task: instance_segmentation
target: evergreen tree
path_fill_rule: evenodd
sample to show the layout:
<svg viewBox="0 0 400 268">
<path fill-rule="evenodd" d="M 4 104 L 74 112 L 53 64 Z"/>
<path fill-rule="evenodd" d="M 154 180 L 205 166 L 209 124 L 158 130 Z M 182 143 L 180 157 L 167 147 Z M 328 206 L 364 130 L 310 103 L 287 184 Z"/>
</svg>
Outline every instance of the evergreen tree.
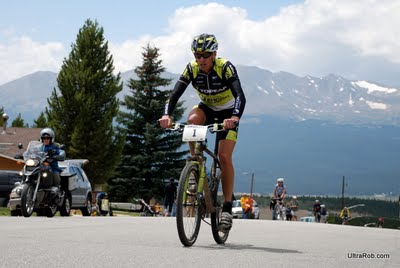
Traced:
<svg viewBox="0 0 400 268">
<path fill-rule="evenodd" d="M 21 114 L 19 113 L 17 117 L 18 118 L 15 118 L 12 122 L 11 126 L 14 127 L 18 127 L 22 128 L 24 127 L 28 127 L 27 123 L 26 125 L 23 119 L 22 118 Z"/>
<path fill-rule="evenodd" d="M 34 123 L 32 127 L 35 128 L 44 128 L 48 126 L 47 118 L 46 117 L 44 113 L 45 112 L 41 112 L 41 113 L 37 119 L 33 121 L 35 122 Z"/>
<path fill-rule="evenodd" d="M 4 121 L 3 117 L 4 111 L 4 107 L 0 107 L 0 126 L 3 126 Z"/>
<path fill-rule="evenodd" d="M 92 183 L 100 185 L 113 176 L 115 168 L 119 161 L 123 145 L 123 136 L 116 132 L 112 123 L 118 112 L 118 102 L 117 95 L 122 89 L 122 84 L 120 80 L 120 74 L 113 76 L 113 59 L 108 50 L 108 42 L 105 41 L 103 28 L 99 27 L 98 23 L 87 20 L 77 35 L 76 43 L 72 45 L 72 50 L 69 55 L 64 61 L 57 80 L 60 96 L 54 88 L 51 96 L 48 100 L 48 107 L 46 111 L 49 124 L 56 132 L 57 141 L 66 145 L 67 158 L 86 158 L 90 162 L 85 166 L 85 170 Z"/>
<path fill-rule="evenodd" d="M 177 178 L 184 164 L 183 156 L 188 151 L 177 151 L 182 147 L 181 135 L 176 133 L 168 133 L 158 125 L 158 119 L 163 115 L 165 104 L 171 91 L 164 89 L 171 83 L 171 79 L 162 78 L 161 73 L 165 71 L 159 56 L 159 49 L 148 45 L 142 54 L 143 64 L 134 70 L 139 80 L 129 79 L 129 86 L 131 95 L 125 95 L 122 105 L 125 109 L 119 113 L 118 120 L 121 129 L 126 135 L 126 142 L 117 176 L 109 181 L 111 195 L 120 200 L 130 201 L 129 198 L 136 197 L 141 197 L 148 201 L 153 196 L 160 197 L 163 193 L 165 182 L 171 177 Z M 173 116 L 178 120 L 182 117 L 183 110 L 181 101 L 175 109 Z"/>
</svg>

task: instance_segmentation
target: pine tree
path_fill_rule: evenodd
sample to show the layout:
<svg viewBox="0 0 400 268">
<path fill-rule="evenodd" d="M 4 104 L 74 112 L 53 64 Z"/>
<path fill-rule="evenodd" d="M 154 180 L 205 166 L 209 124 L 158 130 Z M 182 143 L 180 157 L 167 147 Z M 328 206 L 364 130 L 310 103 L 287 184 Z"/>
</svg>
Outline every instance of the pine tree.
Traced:
<svg viewBox="0 0 400 268">
<path fill-rule="evenodd" d="M 184 163 L 183 156 L 187 151 L 179 151 L 182 145 L 181 136 L 175 133 L 168 133 L 158 125 L 158 120 L 163 114 L 166 101 L 171 91 L 164 89 L 171 83 L 171 79 L 162 78 L 161 73 L 165 71 L 159 56 L 159 49 L 148 45 L 142 54 L 143 64 L 134 70 L 139 80 L 129 79 L 129 85 L 131 95 L 125 95 L 122 105 L 125 109 L 119 113 L 118 121 L 122 130 L 126 135 L 126 143 L 123 152 L 121 163 L 118 169 L 118 176 L 109 181 L 110 191 L 113 196 L 126 201 L 133 197 L 139 197 L 149 199 L 153 196 L 160 197 L 163 193 L 165 181 L 172 177 L 178 177 Z M 181 101 L 175 109 L 173 116 L 178 120 L 182 117 L 183 110 Z"/>
<path fill-rule="evenodd" d="M 0 126 L 3 126 L 4 120 L 3 116 L 4 112 L 4 107 L 0 107 Z"/>
<path fill-rule="evenodd" d="M 15 118 L 12 122 L 11 126 L 14 127 L 18 127 L 22 128 L 24 127 L 28 127 L 28 125 L 24 123 L 24 119 L 23 121 L 21 114 L 19 113 L 17 117 L 18 118 Z"/>
<path fill-rule="evenodd" d="M 46 117 L 44 113 L 45 112 L 41 112 L 38 118 L 34 120 L 34 123 L 32 127 L 35 128 L 44 128 L 48 126 L 47 118 Z"/>
<path fill-rule="evenodd" d="M 68 58 L 64 60 L 62 67 L 57 79 L 60 96 L 54 88 L 51 96 L 48 100 L 49 107 L 46 111 L 49 124 L 55 131 L 58 142 L 62 143 L 66 146 L 67 158 L 85 158 L 89 160 L 89 164 L 85 166 L 85 170 L 91 182 L 95 184 L 102 184 L 112 177 L 119 160 L 123 145 L 123 137 L 116 132 L 112 121 L 117 116 L 119 104 L 116 94 L 122 90 L 122 84 L 120 80 L 120 74 L 113 76 L 113 59 L 108 50 L 108 42 L 105 41 L 103 28 L 99 27 L 98 23 L 87 20 L 77 35 L 76 43 L 72 45 L 72 50 Z"/>
</svg>

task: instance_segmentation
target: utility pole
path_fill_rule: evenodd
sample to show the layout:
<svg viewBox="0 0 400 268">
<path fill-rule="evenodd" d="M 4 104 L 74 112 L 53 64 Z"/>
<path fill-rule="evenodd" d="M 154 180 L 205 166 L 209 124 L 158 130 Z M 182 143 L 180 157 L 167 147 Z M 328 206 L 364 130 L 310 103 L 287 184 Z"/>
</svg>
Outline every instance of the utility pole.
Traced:
<svg viewBox="0 0 400 268">
<path fill-rule="evenodd" d="M 250 192 L 250 197 L 252 197 L 253 189 L 254 174 L 254 172 L 253 172 L 251 177 Z"/>
<path fill-rule="evenodd" d="M 345 180 L 345 176 L 343 176 L 342 181 L 342 210 L 344 207 L 344 194 Z"/>
</svg>

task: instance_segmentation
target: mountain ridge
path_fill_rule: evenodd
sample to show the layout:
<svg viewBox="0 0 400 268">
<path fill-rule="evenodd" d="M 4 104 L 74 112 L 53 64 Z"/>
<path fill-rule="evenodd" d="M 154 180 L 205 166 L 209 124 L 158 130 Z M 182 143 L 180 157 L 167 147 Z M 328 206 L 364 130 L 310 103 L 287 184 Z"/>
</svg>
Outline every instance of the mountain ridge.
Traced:
<svg viewBox="0 0 400 268">
<path fill-rule="evenodd" d="M 349 178 L 345 193 L 355 195 L 396 194 L 400 192 L 399 179 L 400 169 L 396 161 L 400 158 L 400 91 L 380 84 L 366 81 L 352 81 L 334 74 L 329 74 L 321 78 L 309 76 L 300 77 L 286 72 L 275 73 L 255 67 L 237 66 L 238 71 L 247 99 L 246 109 L 241 121 L 239 137 L 234 156 L 236 174 L 235 178 L 235 192 L 249 192 L 249 173 L 255 173 L 254 192 L 266 194 L 271 193 L 277 177 L 286 177 L 289 194 L 321 194 L 340 195 L 342 176 Z M 47 105 L 47 100 L 53 89 L 57 87 L 57 73 L 44 71 L 39 71 L 0 86 L 0 105 L 10 117 L 10 123 L 20 112 L 25 122 L 31 123 Z M 189 108 L 198 103 L 198 97 L 191 85 L 182 96 L 185 107 Z M 121 73 L 121 79 L 124 84 L 123 91 L 118 94 L 119 99 L 129 93 L 127 80 L 138 78 L 133 70 Z M 172 89 L 179 75 L 166 72 L 161 76 L 173 79 L 168 89 Z"/>
</svg>

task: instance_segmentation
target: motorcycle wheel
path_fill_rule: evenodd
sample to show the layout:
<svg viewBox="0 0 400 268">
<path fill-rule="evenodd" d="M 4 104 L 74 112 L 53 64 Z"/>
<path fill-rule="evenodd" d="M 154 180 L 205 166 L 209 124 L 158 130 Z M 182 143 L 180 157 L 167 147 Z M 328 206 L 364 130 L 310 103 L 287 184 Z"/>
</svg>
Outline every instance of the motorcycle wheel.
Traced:
<svg viewBox="0 0 400 268">
<path fill-rule="evenodd" d="M 60 208 L 60 215 L 63 216 L 70 216 L 71 208 L 71 197 L 69 195 L 65 194 L 64 202 L 63 203 L 61 207 Z"/>
<path fill-rule="evenodd" d="M 33 199 L 34 192 L 34 188 L 33 185 L 29 184 L 24 184 L 23 187 L 21 197 L 21 207 L 22 215 L 25 217 L 29 217 L 32 215 L 34 208 L 35 203 Z"/>
</svg>

